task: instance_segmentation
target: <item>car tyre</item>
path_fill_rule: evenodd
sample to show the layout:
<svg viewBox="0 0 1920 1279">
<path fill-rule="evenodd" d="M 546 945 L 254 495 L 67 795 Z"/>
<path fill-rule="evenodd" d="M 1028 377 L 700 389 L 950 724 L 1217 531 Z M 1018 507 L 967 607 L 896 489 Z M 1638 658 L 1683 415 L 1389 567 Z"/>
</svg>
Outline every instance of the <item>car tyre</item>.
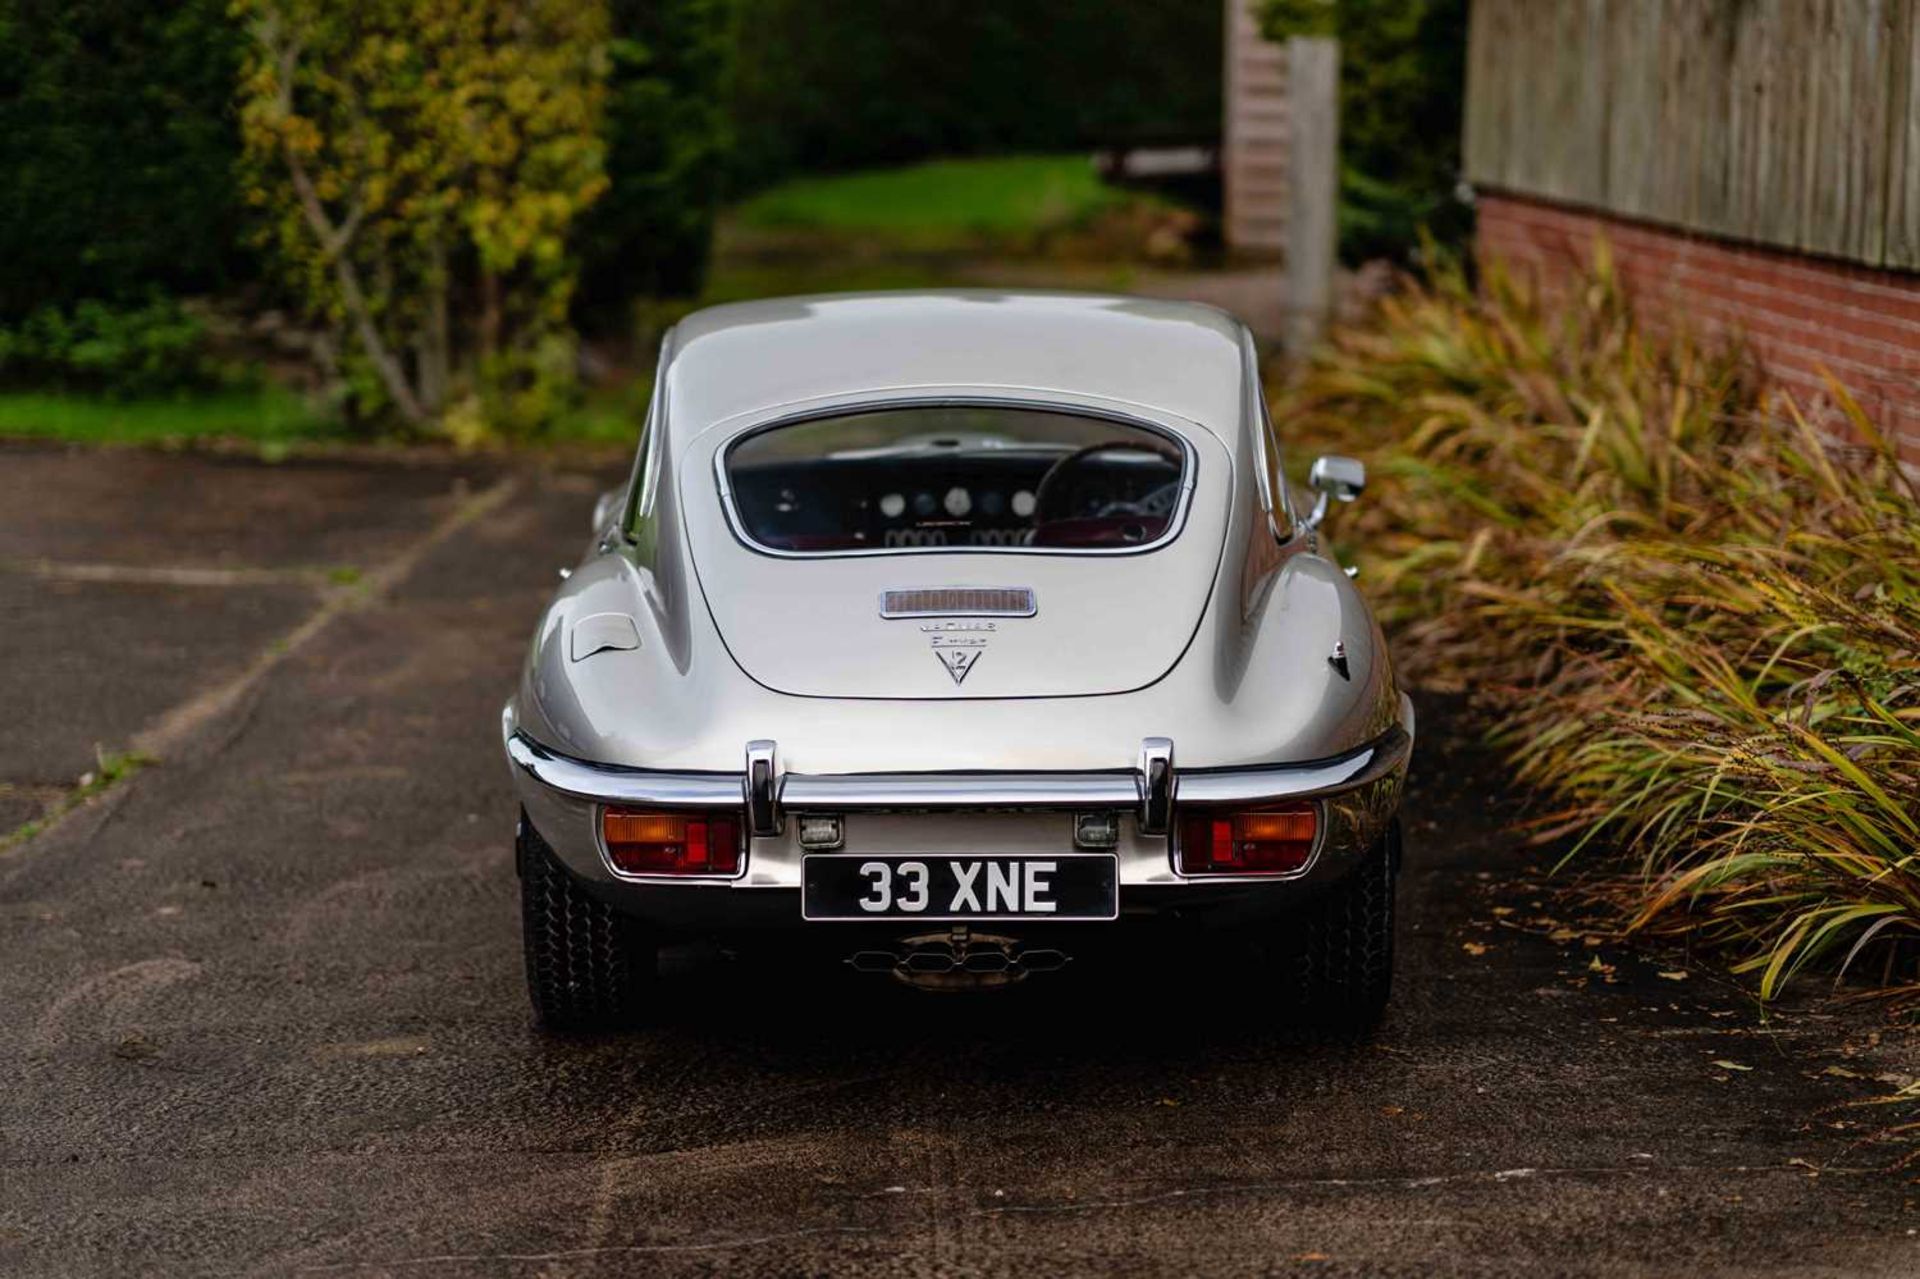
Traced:
<svg viewBox="0 0 1920 1279">
<path fill-rule="evenodd" d="M 1394 961 L 1395 891 L 1401 852 L 1401 833 L 1398 818 L 1344 879 L 1327 890 L 1304 911 L 1297 925 L 1292 957 L 1295 999 L 1308 1024 L 1335 1033 L 1366 1034 L 1381 1021 L 1390 995 Z"/>
<path fill-rule="evenodd" d="M 527 984 L 536 1020 L 543 1029 L 564 1032 L 612 1029 L 637 1023 L 650 1005 L 656 980 L 658 948 L 638 923 L 586 892 L 523 814 L 517 830 L 516 859 L 521 883 L 523 942 Z"/>
</svg>

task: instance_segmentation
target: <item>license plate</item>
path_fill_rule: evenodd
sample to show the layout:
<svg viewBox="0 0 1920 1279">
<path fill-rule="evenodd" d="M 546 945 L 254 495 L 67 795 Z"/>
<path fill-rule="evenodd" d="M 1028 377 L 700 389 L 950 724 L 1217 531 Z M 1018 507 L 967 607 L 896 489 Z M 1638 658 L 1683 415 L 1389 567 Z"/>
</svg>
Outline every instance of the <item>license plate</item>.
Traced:
<svg viewBox="0 0 1920 1279">
<path fill-rule="evenodd" d="M 803 857 L 802 915 L 809 921 L 896 919 L 936 921 L 973 920 L 1112 920 L 1118 917 L 1118 858 L 1110 854 L 1069 854 L 1016 857 L 959 855 L 870 856 L 855 854 L 822 854 Z"/>
</svg>

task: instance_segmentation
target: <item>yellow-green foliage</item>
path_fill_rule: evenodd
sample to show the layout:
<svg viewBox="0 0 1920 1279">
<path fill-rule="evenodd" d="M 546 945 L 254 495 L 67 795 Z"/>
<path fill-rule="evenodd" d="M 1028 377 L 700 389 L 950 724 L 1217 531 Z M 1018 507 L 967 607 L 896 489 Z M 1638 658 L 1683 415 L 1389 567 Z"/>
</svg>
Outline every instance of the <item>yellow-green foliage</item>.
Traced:
<svg viewBox="0 0 1920 1279">
<path fill-rule="evenodd" d="M 1396 657 L 1418 682 L 1475 691 L 1521 781 L 1553 798 L 1537 827 L 1545 837 L 1578 836 L 1584 858 L 1606 849 L 1632 858 L 1638 873 L 1614 881 L 1631 923 L 1727 944 L 1767 997 L 1811 960 L 1850 966 L 1908 994 L 1920 993 L 1914 960 L 1920 921 L 1920 515 L 1915 488 L 1858 408 L 1835 387 L 1854 445 L 1838 446 L 1731 354 L 1641 330 L 1611 277 L 1603 247 L 1594 276 L 1549 306 L 1492 269 L 1477 289 L 1446 267 L 1386 302 L 1374 322 L 1341 334 L 1280 407 L 1297 439 L 1357 451 L 1374 465 L 1377 482 L 1339 534 L 1354 546 L 1396 638 Z"/>
<path fill-rule="evenodd" d="M 409 426 L 467 436 L 498 429 L 525 431 L 542 424 L 571 385 L 572 345 L 564 320 L 574 278 L 565 253 L 570 227 L 606 186 L 600 137 L 607 21 L 605 3 L 536 0 L 237 0 L 254 37 L 241 83 L 243 134 L 250 177 L 248 199 L 266 212 L 268 237 L 303 295 L 340 330 L 363 405 L 392 408 Z"/>
</svg>

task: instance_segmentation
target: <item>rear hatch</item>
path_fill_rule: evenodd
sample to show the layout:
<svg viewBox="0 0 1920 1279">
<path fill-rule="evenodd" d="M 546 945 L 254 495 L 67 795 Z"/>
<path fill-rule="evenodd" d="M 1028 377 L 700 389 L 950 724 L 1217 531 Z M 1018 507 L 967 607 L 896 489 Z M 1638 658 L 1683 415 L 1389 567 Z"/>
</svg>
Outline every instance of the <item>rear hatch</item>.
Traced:
<svg viewBox="0 0 1920 1279">
<path fill-rule="evenodd" d="M 944 700 L 1114 694 L 1154 684 L 1183 656 L 1203 615 L 1218 565 L 1230 503 L 1231 466 L 1225 447 L 1203 429 L 1183 429 L 1185 495 L 1162 529 L 1153 525 L 1142 549 L 881 549 L 857 553 L 795 553 L 792 541 L 773 548 L 749 545 L 751 532 L 721 497 L 710 443 L 681 467 L 681 494 L 695 566 L 708 609 L 733 659 L 756 681 L 779 692 L 816 697 Z"/>
</svg>

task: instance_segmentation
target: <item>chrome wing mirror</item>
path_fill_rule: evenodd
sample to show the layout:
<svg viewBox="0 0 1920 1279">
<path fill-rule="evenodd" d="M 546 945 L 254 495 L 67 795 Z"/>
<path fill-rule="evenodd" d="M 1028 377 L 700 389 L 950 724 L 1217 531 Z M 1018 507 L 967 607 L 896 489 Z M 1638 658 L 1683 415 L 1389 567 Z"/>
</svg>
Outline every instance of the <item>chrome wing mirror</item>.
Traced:
<svg viewBox="0 0 1920 1279">
<path fill-rule="evenodd" d="M 1312 511 L 1304 522 L 1309 529 L 1318 529 L 1324 521 L 1331 501 L 1352 502 L 1364 491 L 1366 484 L 1366 466 L 1357 459 L 1339 455 L 1322 455 L 1313 462 L 1309 472 L 1308 483 L 1318 496 Z"/>
<path fill-rule="evenodd" d="M 605 533 L 614 519 L 625 495 L 624 488 L 616 488 L 604 492 L 597 500 L 593 509 L 591 532 L 597 535 Z"/>
</svg>

